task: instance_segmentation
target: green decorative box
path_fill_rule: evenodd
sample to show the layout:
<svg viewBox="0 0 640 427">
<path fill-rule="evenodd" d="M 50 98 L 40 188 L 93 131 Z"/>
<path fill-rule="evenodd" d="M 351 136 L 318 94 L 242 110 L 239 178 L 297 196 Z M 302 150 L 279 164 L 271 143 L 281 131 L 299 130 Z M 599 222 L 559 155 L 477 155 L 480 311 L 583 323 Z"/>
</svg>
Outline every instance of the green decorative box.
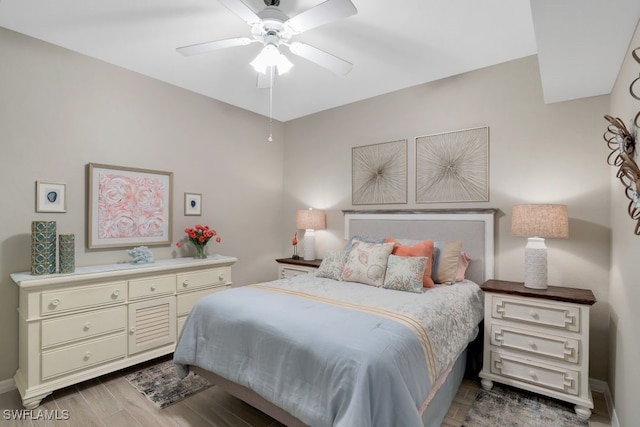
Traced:
<svg viewBox="0 0 640 427">
<path fill-rule="evenodd" d="M 56 272 L 56 221 L 33 221 L 31 227 L 31 274 L 35 275 L 52 274 Z"/>
<path fill-rule="evenodd" d="M 64 274 L 73 273 L 75 270 L 75 234 L 61 234 L 58 236 L 59 250 L 59 273 Z"/>
</svg>

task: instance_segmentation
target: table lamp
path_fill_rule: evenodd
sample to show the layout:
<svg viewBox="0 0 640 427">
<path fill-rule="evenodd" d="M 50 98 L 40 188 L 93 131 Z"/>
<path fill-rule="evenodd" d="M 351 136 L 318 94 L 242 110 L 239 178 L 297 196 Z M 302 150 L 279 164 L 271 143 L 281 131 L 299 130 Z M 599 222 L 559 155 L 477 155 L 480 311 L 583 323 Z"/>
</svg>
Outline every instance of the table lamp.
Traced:
<svg viewBox="0 0 640 427">
<path fill-rule="evenodd" d="M 315 260 L 315 230 L 321 229 L 325 229 L 325 215 L 323 211 L 310 209 L 306 210 L 298 210 L 296 217 L 296 229 L 305 229 L 304 240 L 304 260 Z"/>
<path fill-rule="evenodd" d="M 513 206 L 512 214 L 511 235 L 529 237 L 525 249 L 525 269 L 524 286 L 533 289 L 544 289 L 548 288 L 547 279 L 547 248 L 545 244 L 545 238 L 568 238 L 568 214 L 566 205 L 552 204 L 525 204 Z"/>
</svg>

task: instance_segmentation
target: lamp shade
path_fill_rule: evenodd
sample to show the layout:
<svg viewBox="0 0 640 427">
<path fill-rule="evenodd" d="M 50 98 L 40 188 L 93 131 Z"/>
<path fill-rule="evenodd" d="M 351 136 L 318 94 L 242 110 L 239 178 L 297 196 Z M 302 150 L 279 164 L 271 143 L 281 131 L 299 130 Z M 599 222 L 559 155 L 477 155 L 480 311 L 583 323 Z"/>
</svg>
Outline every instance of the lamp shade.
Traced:
<svg viewBox="0 0 640 427">
<path fill-rule="evenodd" d="M 316 230 L 321 229 L 325 229 L 325 215 L 323 211 L 319 210 L 307 209 L 309 210 L 298 210 L 296 217 L 296 229 L 311 229 Z"/>
<path fill-rule="evenodd" d="M 514 206 L 512 211 L 511 234 L 517 236 L 551 238 L 568 238 L 568 214 L 566 205 L 554 204 L 524 204 Z"/>
</svg>

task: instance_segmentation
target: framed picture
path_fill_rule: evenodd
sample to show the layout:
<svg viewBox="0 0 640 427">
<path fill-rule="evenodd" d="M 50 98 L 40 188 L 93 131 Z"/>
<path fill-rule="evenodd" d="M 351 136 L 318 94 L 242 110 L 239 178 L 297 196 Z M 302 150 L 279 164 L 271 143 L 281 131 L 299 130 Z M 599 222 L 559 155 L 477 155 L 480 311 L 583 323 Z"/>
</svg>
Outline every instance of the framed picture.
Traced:
<svg viewBox="0 0 640 427">
<path fill-rule="evenodd" d="M 416 138 L 416 203 L 455 202 L 484 202 L 489 200 L 488 149 L 488 126 L 444 133 L 420 137 Z"/>
<path fill-rule="evenodd" d="M 402 204 L 407 203 L 407 139 L 356 147 L 352 147 L 352 205 L 375 204 Z"/>
<path fill-rule="evenodd" d="M 142 245 L 167 245 L 171 243 L 172 227 L 172 206 L 173 172 L 161 171 L 88 163 L 88 221 L 87 244 L 89 248 L 124 247 L 132 247 Z"/>
<path fill-rule="evenodd" d="M 189 216 L 201 216 L 201 207 L 202 195 L 199 193 L 184 193 L 184 215 Z"/>
<path fill-rule="evenodd" d="M 66 184 L 40 181 L 36 181 L 36 212 L 43 212 L 66 213 Z"/>
</svg>

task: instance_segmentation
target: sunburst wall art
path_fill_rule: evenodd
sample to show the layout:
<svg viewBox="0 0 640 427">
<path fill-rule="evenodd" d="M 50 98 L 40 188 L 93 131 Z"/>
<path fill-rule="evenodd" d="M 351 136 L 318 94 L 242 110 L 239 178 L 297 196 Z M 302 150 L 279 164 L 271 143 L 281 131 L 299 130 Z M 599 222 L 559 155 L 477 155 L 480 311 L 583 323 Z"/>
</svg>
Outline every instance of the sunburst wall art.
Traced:
<svg viewBox="0 0 640 427">
<path fill-rule="evenodd" d="M 353 205 L 374 204 L 392 204 L 407 203 L 407 139 L 357 147 L 352 147 L 352 201 Z"/>
<path fill-rule="evenodd" d="M 489 200 L 488 185 L 488 127 L 475 128 L 432 135 L 416 138 L 416 203 L 455 202 L 476 202 Z"/>
</svg>

